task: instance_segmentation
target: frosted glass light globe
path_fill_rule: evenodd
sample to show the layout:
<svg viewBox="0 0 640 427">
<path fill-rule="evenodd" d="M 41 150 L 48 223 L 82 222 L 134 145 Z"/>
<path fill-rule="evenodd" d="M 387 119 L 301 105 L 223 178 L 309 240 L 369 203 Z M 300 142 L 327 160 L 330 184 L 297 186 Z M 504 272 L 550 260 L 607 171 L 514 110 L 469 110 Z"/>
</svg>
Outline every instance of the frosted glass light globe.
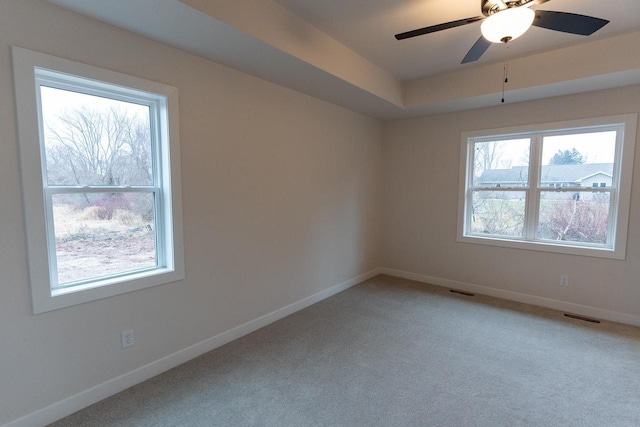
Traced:
<svg viewBox="0 0 640 427">
<path fill-rule="evenodd" d="M 494 43 L 507 42 L 516 39 L 525 33 L 529 28 L 533 22 L 535 15 L 534 11 L 526 7 L 518 7 L 504 10 L 494 14 L 481 23 L 481 32 L 486 39 Z"/>
</svg>

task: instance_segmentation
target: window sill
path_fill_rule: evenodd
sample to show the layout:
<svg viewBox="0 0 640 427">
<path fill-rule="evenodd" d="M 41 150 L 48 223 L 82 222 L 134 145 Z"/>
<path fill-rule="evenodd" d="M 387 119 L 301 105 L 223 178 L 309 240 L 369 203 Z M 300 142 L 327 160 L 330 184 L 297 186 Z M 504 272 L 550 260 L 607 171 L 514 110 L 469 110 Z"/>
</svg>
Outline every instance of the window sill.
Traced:
<svg viewBox="0 0 640 427">
<path fill-rule="evenodd" d="M 59 289 L 39 295 L 34 294 L 33 305 L 33 313 L 37 314 L 118 295 L 152 287 L 176 282 L 185 279 L 184 271 L 173 270 L 168 268 L 159 268 L 154 270 L 125 275 L 125 277 L 111 278 Z"/>
<path fill-rule="evenodd" d="M 599 247 L 589 247 L 573 244 L 571 242 L 563 243 L 554 243 L 542 241 L 528 241 L 494 237 L 486 237 L 478 235 L 467 235 L 458 237 L 457 241 L 461 243 L 467 243 L 500 247 L 515 249 L 555 253 L 559 254 L 591 257 L 624 260 L 626 256 L 625 252 L 621 250 L 616 251 L 605 246 Z"/>
</svg>

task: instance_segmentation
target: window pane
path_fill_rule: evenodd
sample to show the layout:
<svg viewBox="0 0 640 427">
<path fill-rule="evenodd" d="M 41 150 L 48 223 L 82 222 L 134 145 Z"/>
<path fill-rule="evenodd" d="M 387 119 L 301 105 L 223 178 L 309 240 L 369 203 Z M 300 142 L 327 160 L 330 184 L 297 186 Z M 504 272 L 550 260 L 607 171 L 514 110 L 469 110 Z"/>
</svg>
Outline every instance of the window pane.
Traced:
<svg viewBox="0 0 640 427">
<path fill-rule="evenodd" d="M 523 233 L 525 209 L 525 192 L 487 191 L 474 191 L 472 195 L 471 232 L 500 236 L 517 237 L 522 237 Z"/>
<path fill-rule="evenodd" d="M 613 177 L 613 167 L 615 151 L 616 137 L 616 131 L 609 131 L 544 137 L 543 142 L 541 177 L 540 187 L 568 187 L 590 187 L 611 186 Z"/>
<path fill-rule="evenodd" d="M 599 244 L 606 244 L 609 219 L 610 197 L 610 192 L 541 192 L 540 217 L 538 229 L 538 237 L 543 239 Z"/>
<path fill-rule="evenodd" d="M 499 141 L 479 142 L 474 143 L 473 187 L 528 187 L 528 172 L 530 145 L 530 139 L 503 140 Z"/>
<path fill-rule="evenodd" d="M 154 217 L 154 193 L 82 193 L 80 194 L 53 194 L 53 208 L 58 276 L 58 282 L 61 288 L 68 283 L 82 280 L 93 279 L 157 266 L 155 222 Z"/>
<path fill-rule="evenodd" d="M 47 169 L 46 176 L 48 185 L 90 186 L 153 185 L 149 110 L 148 106 L 43 86 L 41 86 L 41 98 L 45 152 Z"/>
</svg>

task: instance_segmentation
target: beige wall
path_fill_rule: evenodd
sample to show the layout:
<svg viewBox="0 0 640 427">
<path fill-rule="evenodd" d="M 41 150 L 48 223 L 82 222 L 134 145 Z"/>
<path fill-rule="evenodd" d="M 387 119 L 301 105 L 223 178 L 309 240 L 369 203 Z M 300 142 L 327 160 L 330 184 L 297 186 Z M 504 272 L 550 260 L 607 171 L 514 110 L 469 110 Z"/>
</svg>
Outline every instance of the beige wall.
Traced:
<svg viewBox="0 0 640 427">
<path fill-rule="evenodd" d="M 347 280 L 379 266 L 381 123 L 363 116 L 255 78 L 35 0 L 1 0 L 0 9 L 0 239 L 0 425 L 30 413 Z M 171 85 L 179 88 L 186 281 L 161 286 L 35 316 L 31 313 L 10 52 L 11 44 Z M 135 330 L 136 346 L 121 351 L 118 334 L 129 327 Z"/>
<path fill-rule="evenodd" d="M 0 0 L 0 254 L 0 425 L 72 396 L 378 267 L 554 301 L 576 304 L 640 317 L 640 237 L 640 173 L 635 174 L 626 262 L 456 243 L 460 135 L 462 131 L 627 113 L 640 111 L 640 86 L 381 124 L 363 116 L 35 0 Z M 180 95 L 185 258 L 187 279 L 182 281 L 35 316 L 31 314 L 10 51 L 11 44 L 176 86 Z M 119 332 L 133 327 L 137 343 L 129 350 L 120 350 Z M 560 274 L 570 275 L 569 288 L 558 286 Z"/>
<path fill-rule="evenodd" d="M 385 126 L 383 147 L 384 217 L 384 267 L 430 278 L 440 283 L 452 283 L 459 286 L 476 285 L 486 287 L 481 291 L 557 307 L 570 307 L 597 314 L 607 310 L 617 318 L 637 321 L 640 317 L 640 236 L 640 159 L 636 157 L 626 261 L 622 261 L 564 255 L 460 243 L 456 242 L 461 132 L 467 131 L 640 112 L 640 85 L 624 88 L 549 99 L 389 123 Z M 567 289 L 558 285 L 561 273 L 570 276 L 570 285 Z M 570 304 L 587 306 L 586 310 Z"/>
</svg>

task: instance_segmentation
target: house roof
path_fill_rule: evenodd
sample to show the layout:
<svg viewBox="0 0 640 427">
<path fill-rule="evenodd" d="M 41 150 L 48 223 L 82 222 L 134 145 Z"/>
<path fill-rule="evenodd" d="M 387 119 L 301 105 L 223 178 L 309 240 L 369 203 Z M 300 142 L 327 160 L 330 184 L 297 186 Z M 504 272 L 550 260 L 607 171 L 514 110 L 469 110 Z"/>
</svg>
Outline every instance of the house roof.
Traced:
<svg viewBox="0 0 640 427">
<path fill-rule="evenodd" d="M 592 164 L 547 165 L 542 166 L 541 179 L 541 183 L 560 182 L 568 182 L 579 183 L 588 178 L 599 174 L 603 174 L 611 177 L 613 173 L 613 163 L 594 163 Z M 481 176 L 478 181 L 479 184 L 512 183 L 527 182 L 528 167 L 524 166 L 516 166 L 509 169 L 494 169 L 486 170 Z"/>
</svg>

